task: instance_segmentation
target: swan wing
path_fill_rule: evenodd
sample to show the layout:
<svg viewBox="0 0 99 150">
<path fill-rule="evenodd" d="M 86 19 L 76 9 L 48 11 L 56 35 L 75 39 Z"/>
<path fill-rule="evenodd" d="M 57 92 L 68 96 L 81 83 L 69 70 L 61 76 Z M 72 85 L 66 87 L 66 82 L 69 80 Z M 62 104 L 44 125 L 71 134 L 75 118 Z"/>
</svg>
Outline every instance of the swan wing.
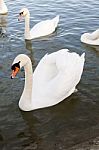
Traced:
<svg viewBox="0 0 99 150">
<path fill-rule="evenodd" d="M 55 31 L 56 28 L 59 21 L 59 16 L 56 16 L 56 17 L 50 20 L 48 20 L 42 21 L 36 24 L 30 31 L 30 35 L 32 39 L 34 38 L 38 38 L 39 37 L 48 35 Z"/>
<path fill-rule="evenodd" d="M 72 94 L 74 91 L 76 86 L 79 82 L 80 81 L 83 70 L 84 64 L 84 55 L 83 53 L 80 57 L 78 54 L 74 53 L 70 53 L 68 50 L 64 49 L 57 52 L 51 53 L 53 54 L 46 55 L 42 58 L 35 71 L 34 70 L 33 79 L 33 87 L 32 96 L 34 109 L 38 108 L 51 106 L 56 104 L 63 100 L 65 98 Z"/>
</svg>

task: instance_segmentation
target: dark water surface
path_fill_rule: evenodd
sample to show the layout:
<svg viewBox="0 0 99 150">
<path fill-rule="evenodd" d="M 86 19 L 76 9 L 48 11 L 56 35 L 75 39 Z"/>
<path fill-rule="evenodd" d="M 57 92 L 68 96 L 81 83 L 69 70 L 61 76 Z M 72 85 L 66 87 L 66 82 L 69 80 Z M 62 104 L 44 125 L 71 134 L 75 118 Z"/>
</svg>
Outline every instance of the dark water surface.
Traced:
<svg viewBox="0 0 99 150">
<path fill-rule="evenodd" d="M 96 30 L 99 26 L 99 0 L 58 0 L 57 1 L 53 0 L 47 1 L 49 0 L 15 0 L 5 0 L 9 11 L 8 15 L 0 16 L 0 24 L 6 32 L 6 36 L 1 36 L 0 39 L 0 150 L 67 150 L 73 146 L 94 137 L 99 136 L 99 47 L 94 47 L 82 44 L 80 41 L 81 34 L 87 31 L 92 31 Z M 83 74 L 81 81 L 78 86 L 78 92 L 73 94 L 68 98 L 59 104 L 53 107 L 38 110 L 29 112 L 23 112 L 19 110 L 18 103 L 23 89 L 24 81 L 23 79 L 24 75 L 24 71 L 20 72 L 18 76 L 15 80 L 10 80 L 11 69 L 10 69 L 13 59 L 20 53 L 24 53 L 28 55 L 31 59 L 33 63 L 33 68 L 35 68 L 40 59 L 47 53 L 50 53 L 58 50 L 63 48 L 67 48 L 80 54 L 84 52 L 86 53 L 86 59 L 85 66 Z M 19 23 L 17 19 L 20 9 L 26 6 L 30 10 L 31 16 L 31 27 L 39 21 L 54 17 L 56 14 L 60 15 L 60 20 L 59 25 L 55 33 L 49 36 L 43 38 L 30 41 L 24 41 L 24 22 Z"/>
</svg>

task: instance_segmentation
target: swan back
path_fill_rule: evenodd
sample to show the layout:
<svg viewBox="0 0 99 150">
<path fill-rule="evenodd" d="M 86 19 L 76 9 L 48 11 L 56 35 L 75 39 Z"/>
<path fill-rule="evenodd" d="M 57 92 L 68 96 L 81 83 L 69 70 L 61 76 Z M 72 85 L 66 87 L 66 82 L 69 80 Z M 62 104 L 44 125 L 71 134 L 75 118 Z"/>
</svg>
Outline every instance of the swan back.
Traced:
<svg viewBox="0 0 99 150">
<path fill-rule="evenodd" d="M 35 70 L 33 76 L 33 82 L 32 97 L 34 110 L 35 109 L 43 107 L 46 107 L 54 105 L 58 103 L 73 93 L 75 89 L 81 78 L 82 72 L 83 72 L 84 62 L 85 58 L 84 57 L 85 53 L 80 56 L 79 55 L 75 53 L 70 53 L 67 49 L 63 49 L 61 50 L 53 53 L 48 55 L 48 54 L 43 57 Z"/>
<path fill-rule="evenodd" d="M 58 25 L 59 20 L 59 16 L 58 15 L 54 18 L 49 20 L 45 20 L 38 23 L 30 30 L 30 34 L 32 39 L 35 38 L 36 38 L 48 35 L 54 32 Z"/>
</svg>

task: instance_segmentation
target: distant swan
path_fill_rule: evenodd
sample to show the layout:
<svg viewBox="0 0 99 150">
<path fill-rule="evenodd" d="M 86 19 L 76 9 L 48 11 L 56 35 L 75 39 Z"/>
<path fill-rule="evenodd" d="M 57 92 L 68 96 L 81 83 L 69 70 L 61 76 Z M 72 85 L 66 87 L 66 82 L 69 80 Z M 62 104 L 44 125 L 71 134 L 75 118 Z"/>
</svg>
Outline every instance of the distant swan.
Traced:
<svg viewBox="0 0 99 150">
<path fill-rule="evenodd" d="M 0 0 L 0 14 L 6 14 L 8 11 L 6 4 L 5 5 L 4 0 Z"/>
<path fill-rule="evenodd" d="M 86 43 L 84 44 L 95 45 L 99 45 L 99 29 L 97 29 L 97 30 L 91 33 L 84 33 L 81 37 L 81 42 Z"/>
<path fill-rule="evenodd" d="M 25 17 L 25 39 L 30 40 L 36 38 L 37 38 L 48 35 L 54 32 L 58 24 L 59 20 L 59 16 L 56 16 L 55 18 L 48 20 L 42 21 L 38 23 L 30 30 L 30 24 L 29 26 L 30 20 L 30 14 L 28 9 L 27 8 L 23 8 L 23 10 L 22 8 L 19 14 L 19 19 L 20 21 L 21 17 Z"/>
<path fill-rule="evenodd" d="M 60 102 L 64 99 L 72 94 L 75 90 L 76 86 L 79 82 L 80 81 L 83 70 L 85 58 L 85 54 L 84 53 L 80 56 L 74 52 L 72 53 L 70 53 L 67 49 L 63 49 L 48 55 L 47 53 L 43 58 L 42 58 L 35 70 L 33 74 L 32 70 L 32 66 L 30 58 L 26 55 L 24 54 L 20 54 L 14 59 L 11 69 L 12 67 L 12 73 L 11 78 L 14 78 L 19 70 L 23 66 L 25 70 L 25 84 L 23 92 L 19 102 L 19 108 L 25 111 L 30 111 L 36 109 L 52 106 L 59 103 Z"/>
</svg>

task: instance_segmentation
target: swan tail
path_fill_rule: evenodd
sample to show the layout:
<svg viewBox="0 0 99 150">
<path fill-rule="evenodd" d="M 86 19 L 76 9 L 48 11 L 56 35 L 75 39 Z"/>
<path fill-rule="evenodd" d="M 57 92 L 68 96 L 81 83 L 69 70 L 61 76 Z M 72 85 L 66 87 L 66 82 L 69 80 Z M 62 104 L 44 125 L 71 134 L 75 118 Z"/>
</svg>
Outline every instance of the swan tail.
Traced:
<svg viewBox="0 0 99 150">
<path fill-rule="evenodd" d="M 91 37 L 94 41 L 94 39 L 99 38 L 99 29 L 97 29 L 97 30 L 91 33 Z"/>
<path fill-rule="evenodd" d="M 59 15 L 58 15 L 54 18 L 53 18 L 55 29 L 57 27 L 59 20 Z"/>
<path fill-rule="evenodd" d="M 82 68 L 84 66 L 85 58 L 85 54 L 84 52 L 81 56 L 81 62 Z"/>
<path fill-rule="evenodd" d="M 82 60 L 85 60 L 85 54 L 84 52 L 81 56 Z"/>
</svg>

